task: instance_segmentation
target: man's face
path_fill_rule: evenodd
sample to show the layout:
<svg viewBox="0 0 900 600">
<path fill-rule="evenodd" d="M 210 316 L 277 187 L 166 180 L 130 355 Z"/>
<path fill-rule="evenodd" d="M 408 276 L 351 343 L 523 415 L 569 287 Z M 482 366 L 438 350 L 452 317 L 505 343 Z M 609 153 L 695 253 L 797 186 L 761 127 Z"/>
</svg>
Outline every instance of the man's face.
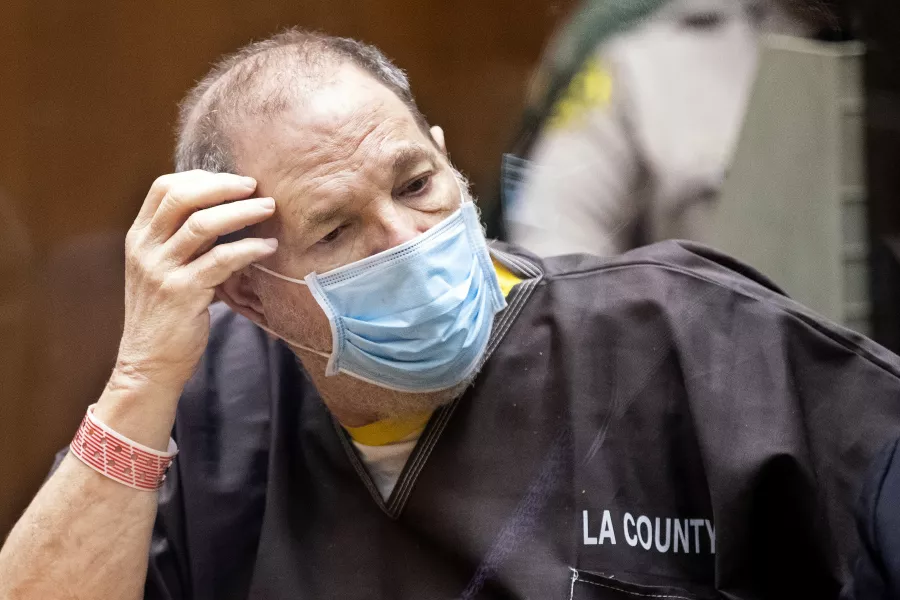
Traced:
<svg viewBox="0 0 900 600">
<path fill-rule="evenodd" d="M 233 135 L 238 172 L 258 179 L 257 195 L 274 197 L 277 213 L 256 232 L 263 237 L 278 237 L 279 250 L 264 266 L 299 280 L 312 271 L 323 273 L 367 257 L 410 240 L 448 217 L 460 204 L 460 190 L 443 149 L 420 128 L 409 109 L 391 91 L 360 70 L 349 65 L 339 68 L 332 79 L 275 117 L 247 121 Z M 324 351 L 330 351 L 330 330 L 325 317 L 307 289 L 254 270 L 251 275 L 267 321 L 279 333 Z"/>
</svg>

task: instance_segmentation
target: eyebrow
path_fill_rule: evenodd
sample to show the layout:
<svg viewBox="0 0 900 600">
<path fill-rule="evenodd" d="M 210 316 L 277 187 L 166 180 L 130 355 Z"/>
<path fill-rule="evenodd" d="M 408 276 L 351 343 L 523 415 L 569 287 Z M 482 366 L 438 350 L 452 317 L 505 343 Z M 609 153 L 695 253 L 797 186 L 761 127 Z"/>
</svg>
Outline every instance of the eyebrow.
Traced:
<svg viewBox="0 0 900 600">
<path fill-rule="evenodd" d="M 413 167 L 417 163 L 424 160 L 434 164 L 436 160 L 436 156 L 434 151 L 425 146 L 414 142 L 413 144 L 405 145 L 394 151 L 391 158 L 392 162 L 392 169 L 395 176 Z"/>
<path fill-rule="evenodd" d="M 320 209 L 315 209 L 311 210 L 304 215 L 304 223 L 301 232 L 306 235 L 319 226 L 334 220 L 338 216 L 345 210 L 345 206 L 342 202 L 341 204 L 333 204 L 327 207 Z"/>
<path fill-rule="evenodd" d="M 413 143 L 400 147 L 392 152 L 389 159 L 394 177 L 410 169 L 422 161 L 427 161 L 434 165 L 436 161 L 436 154 L 427 147 L 417 143 Z M 304 216 L 304 221 L 303 231 L 307 232 L 321 225 L 332 221 L 347 209 L 343 202 L 319 209 L 310 209 Z"/>
</svg>

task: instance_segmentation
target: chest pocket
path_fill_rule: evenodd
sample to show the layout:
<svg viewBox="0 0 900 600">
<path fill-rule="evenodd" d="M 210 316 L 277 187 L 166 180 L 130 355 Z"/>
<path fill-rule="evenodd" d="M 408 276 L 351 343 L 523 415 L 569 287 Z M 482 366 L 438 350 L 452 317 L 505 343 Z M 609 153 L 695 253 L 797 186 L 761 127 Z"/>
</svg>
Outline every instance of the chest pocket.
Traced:
<svg viewBox="0 0 900 600">
<path fill-rule="evenodd" d="M 613 576 L 609 576 L 582 570 L 572 569 L 569 600 L 642 600 L 647 599 L 670 600 L 713 600 L 721 597 L 713 591 L 701 589 L 688 589 L 679 587 L 643 585 L 621 580 Z"/>
</svg>

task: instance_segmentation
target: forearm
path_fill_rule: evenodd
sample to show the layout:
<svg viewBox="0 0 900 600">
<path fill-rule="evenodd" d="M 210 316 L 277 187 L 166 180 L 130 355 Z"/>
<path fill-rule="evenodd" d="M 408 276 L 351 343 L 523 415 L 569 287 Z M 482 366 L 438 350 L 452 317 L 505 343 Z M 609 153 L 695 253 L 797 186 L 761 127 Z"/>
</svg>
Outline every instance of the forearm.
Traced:
<svg viewBox="0 0 900 600">
<path fill-rule="evenodd" d="M 146 574 L 150 540 L 157 507 L 157 493 L 131 489 L 100 474 L 69 454 L 39 492 L 10 534 L 0 553 L 0 599 L 103 598 L 140 599 Z M 155 391 L 136 394 L 112 383 L 95 408 L 95 415 L 115 430 L 134 440 L 156 448 L 165 448 L 174 415 L 175 397 L 170 393 Z"/>
<path fill-rule="evenodd" d="M 272 255 L 278 247 L 275 239 L 246 238 L 213 246 L 218 237 L 263 221 L 275 213 L 273 198 L 248 198 L 255 190 L 256 180 L 231 174 L 190 171 L 157 178 L 126 238 L 125 322 L 115 370 L 92 415 L 119 436 L 165 453 L 181 391 L 200 359 L 209 337 L 209 306 L 218 287 L 252 263 Z M 157 505 L 157 493 L 138 490 L 108 479 L 70 454 L 38 493 L 0 551 L 0 599 L 139 599 L 147 571 L 149 548 Z"/>
</svg>

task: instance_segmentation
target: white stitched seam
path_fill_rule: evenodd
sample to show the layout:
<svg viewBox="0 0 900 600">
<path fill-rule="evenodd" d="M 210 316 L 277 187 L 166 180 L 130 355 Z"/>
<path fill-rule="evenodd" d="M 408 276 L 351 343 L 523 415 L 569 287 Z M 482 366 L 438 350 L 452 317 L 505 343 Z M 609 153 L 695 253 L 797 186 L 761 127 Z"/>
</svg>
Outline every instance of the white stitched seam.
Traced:
<svg viewBox="0 0 900 600">
<path fill-rule="evenodd" d="M 534 277 L 540 274 L 539 270 L 534 268 L 530 263 L 528 263 L 516 256 L 500 251 L 500 254 L 509 261 L 512 265 L 517 267 L 529 276 Z"/>
<path fill-rule="evenodd" d="M 361 466 L 358 457 L 355 456 L 351 461 L 354 467 L 370 494 L 379 504 L 383 504 L 383 498 L 380 493 L 371 481 L 371 474 Z M 345 451 L 349 453 L 355 452 L 344 440 Z"/>
<path fill-rule="evenodd" d="M 449 405 L 436 423 L 431 435 L 423 441 L 424 445 L 416 457 L 399 489 L 387 508 L 392 513 L 401 511 L 424 464 L 436 444 L 439 437 L 456 408 L 461 398 L 459 398 Z M 525 270 L 517 257 L 500 251 L 496 251 L 525 272 L 535 272 L 534 278 L 524 282 L 516 294 L 500 329 L 496 334 L 491 336 L 485 355 L 489 357 L 499 344 L 515 321 L 543 274 L 540 269 L 535 270 L 530 263 L 522 260 L 529 268 Z"/>
<path fill-rule="evenodd" d="M 647 594 L 626 590 L 616 587 L 583 579 L 579 579 L 581 582 L 600 587 L 635 596 L 650 598 L 666 598 L 684 600 L 696 600 L 685 596 L 676 595 L 656 594 Z"/>
<path fill-rule="evenodd" d="M 439 417 L 432 432 L 424 442 L 423 446 L 415 458 L 414 462 L 411 466 L 407 477 L 402 483 L 400 490 L 391 505 L 391 509 L 399 512 L 405 504 L 414 483 L 417 479 L 422 467 L 430 454 L 432 448 L 436 443 L 438 437 L 446 425 L 448 419 L 448 415 L 452 412 L 448 407 Z M 453 406 L 460 400 L 458 399 L 450 405 Z"/>
<path fill-rule="evenodd" d="M 413 481 L 417 479 L 420 469 L 421 458 L 429 442 L 439 430 L 438 426 L 443 417 L 443 413 L 439 414 L 434 427 L 425 439 L 422 440 L 422 447 L 417 450 L 405 478 L 399 484 L 399 488 L 395 488 L 393 497 L 390 500 L 389 510 L 398 512 L 405 503 L 406 489 L 411 486 Z"/>
<path fill-rule="evenodd" d="M 410 469 L 409 476 L 401 485 L 399 492 L 391 504 L 392 509 L 402 507 L 421 468 L 421 464 L 428 458 L 441 433 L 455 410 L 459 399 L 450 405 L 437 423 L 432 435 L 425 440 L 425 444 Z M 503 327 L 493 337 L 486 351 L 486 357 L 491 355 L 514 322 L 518 314 L 524 306 L 538 280 L 530 280 L 523 283 L 509 308 L 509 313 L 503 320 Z"/>
<path fill-rule="evenodd" d="M 402 507 L 412 488 L 412 484 L 416 480 L 425 460 L 429 457 L 432 450 L 440 434 L 443 430 L 460 399 L 454 402 L 449 406 L 436 425 L 433 435 L 429 436 L 422 450 L 417 456 L 407 478 L 403 483 L 395 501 L 391 503 L 392 507 Z M 511 313 L 504 320 L 504 326 L 493 338 L 493 343 L 490 342 L 485 354 L 489 356 L 499 343 L 511 325 L 519 311 L 515 309 L 520 305 L 524 305 L 524 299 L 529 296 L 530 286 L 523 286 L 513 301 L 510 307 Z"/>
<path fill-rule="evenodd" d="M 515 255 L 497 249 L 493 249 L 493 252 L 513 265 L 521 270 L 527 277 L 536 277 L 543 274 L 541 270 L 529 262 Z"/>
<path fill-rule="evenodd" d="M 342 445 L 347 453 L 352 465 L 357 472 L 364 485 L 380 507 L 385 508 L 384 500 L 379 491 L 371 480 L 371 476 L 360 460 L 355 451 L 345 436 L 349 434 L 342 430 L 335 430 L 338 436 Z M 340 426 L 335 424 L 336 428 Z"/>
<path fill-rule="evenodd" d="M 422 446 L 416 454 L 405 479 L 402 483 L 391 503 L 391 508 L 399 512 L 403 507 L 422 468 L 438 438 L 448 422 L 452 409 L 460 401 L 461 396 L 449 405 L 443 408 L 435 421 L 434 426 L 426 438 L 422 440 Z"/>
<path fill-rule="evenodd" d="M 430 455 L 431 446 L 436 445 L 436 439 L 443 430 L 452 412 L 452 408 L 461 400 L 458 398 L 440 415 L 438 420 L 435 424 L 435 428 L 424 442 L 422 450 L 417 455 L 414 462 L 409 471 L 409 475 L 402 483 L 399 492 L 391 504 L 394 506 L 405 502 L 405 498 L 411 490 L 411 484 L 418 478 L 418 473 L 421 468 L 420 464 L 424 462 L 423 459 Z M 492 352 L 493 346 L 489 340 L 489 344 L 485 351 L 486 356 Z M 491 337 L 496 339 L 500 337 L 499 332 L 496 336 L 492 335 Z"/>
<path fill-rule="evenodd" d="M 413 452 L 402 469 L 400 475 L 395 484 L 403 484 L 403 486 L 396 486 L 385 502 L 388 510 L 397 514 L 393 517 L 398 519 L 402 509 L 405 504 L 405 496 L 402 490 L 410 480 L 415 481 L 419 475 L 416 466 L 419 462 L 418 458 L 425 446 L 427 441 L 431 436 L 442 414 L 438 414 L 435 418 L 434 413 L 426 424 L 421 441 L 422 446 L 417 445 L 413 447 Z M 445 410 L 444 406 L 435 412 Z"/>
<path fill-rule="evenodd" d="M 488 349 L 491 354 L 494 351 L 518 317 L 518 315 L 524 307 L 527 299 L 531 294 L 536 284 L 536 280 L 532 280 L 522 285 L 521 293 L 516 298 L 513 303 L 509 308 L 510 312 L 508 318 L 504 320 L 502 327 L 495 339 L 493 344 L 489 345 Z"/>
<path fill-rule="evenodd" d="M 413 476 L 406 479 L 403 483 L 394 503 L 392 501 L 392 507 L 403 504 L 412 488 L 412 484 L 416 480 L 422 464 L 429 456 L 437 442 L 439 435 L 443 430 L 455 410 L 459 400 L 458 399 L 448 407 L 446 413 L 442 415 L 435 428 L 434 434 L 427 439 L 410 472 Z M 496 335 L 486 351 L 486 356 L 490 355 L 499 344 L 530 296 L 530 292 L 536 281 L 530 281 L 525 283 L 516 295 L 510 308 L 510 313 L 504 320 L 504 326 Z"/>
</svg>

